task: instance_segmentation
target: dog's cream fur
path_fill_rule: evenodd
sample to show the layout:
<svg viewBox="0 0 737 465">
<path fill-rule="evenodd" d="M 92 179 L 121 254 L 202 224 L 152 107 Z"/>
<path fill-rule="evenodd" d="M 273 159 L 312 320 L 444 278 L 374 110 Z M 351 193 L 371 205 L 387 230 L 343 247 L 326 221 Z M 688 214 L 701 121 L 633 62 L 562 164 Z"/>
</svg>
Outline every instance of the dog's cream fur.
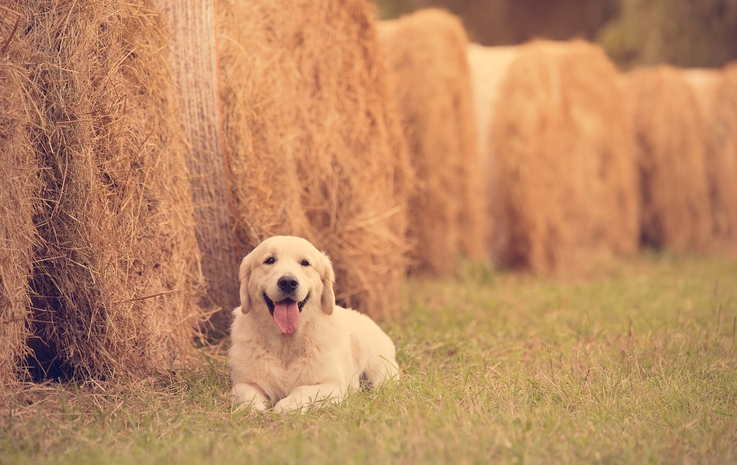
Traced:
<svg viewBox="0 0 737 465">
<path fill-rule="evenodd" d="M 374 387 L 398 375 L 394 343 L 370 318 L 355 311 L 336 306 L 333 289 L 334 273 L 329 259 L 304 239 L 288 236 L 275 236 L 264 241 L 242 260 L 239 273 L 241 306 L 235 309 L 231 335 L 232 344 L 228 359 L 233 383 L 232 393 L 236 401 L 260 411 L 265 410 L 270 401 L 276 412 L 303 411 L 311 406 L 340 402 L 349 391 L 359 388 L 361 381 L 369 381 Z M 297 302 L 304 302 L 296 330 L 288 335 L 277 326 L 264 296 L 275 302 L 282 301 L 287 296 L 277 282 L 286 275 L 295 280 L 299 286 L 288 296 Z"/>
</svg>

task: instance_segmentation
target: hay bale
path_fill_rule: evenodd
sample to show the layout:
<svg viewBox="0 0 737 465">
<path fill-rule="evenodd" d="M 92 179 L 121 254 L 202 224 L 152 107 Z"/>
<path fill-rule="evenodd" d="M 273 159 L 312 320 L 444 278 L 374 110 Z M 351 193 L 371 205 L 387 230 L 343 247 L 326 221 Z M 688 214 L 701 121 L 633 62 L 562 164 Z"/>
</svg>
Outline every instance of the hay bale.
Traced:
<svg viewBox="0 0 737 465">
<path fill-rule="evenodd" d="M 477 123 L 477 142 L 482 158 L 489 156 L 490 144 L 489 143 L 491 123 L 495 115 L 493 110 L 499 97 L 500 86 L 507 73 L 509 66 L 519 54 L 519 47 L 512 46 L 488 47 L 473 43 L 467 46 L 467 53 L 471 74 L 474 97 L 474 106 Z"/>
<path fill-rule="evenodd" d="M 468 42 L 463 26 L 456 17 L 437 9 L 426 9 L 385 24 L 380 29 L 380 37 L 393 73 L 396 96 L 415 171 L 418 179 L 417 191 L 410 203 L 410 222 L 409 235 L 414 245 L 413 254 L 414 268 L 436 275 L 446 274 L 454 270 L 450 265 L 463 255 L 473 259 L 486 258 L 486 245 L 489 227 L 476 138 L 471 81 L 466 49 Z"/>
<path fill-rule="evenodd" d="M 39 165 L 40 203 L 35 219 L 42 242 L 35 248 L 32 287 L 33 318 L 30 361 L 35 376 L 144 376 L 183 363 L 193 351 L 194 324 L 198 323 L 199 279 L 196 272 L 198 257 L 186 163 L 187 150 L 177 123 L 169 68 L 166 58 L 166 42 L 159 16 L 147 0 L 57 2 L 30 0 L 18 7 L 25 18 L 17 38 L 30 52 L 21 60 L 27 75 L 28 112 L 32 112 L 29 137 Z"/>
<path fill-rule="evenodd" d="M 264 238 L 276 234 L 302 235 L 330 254 L 337 272 L 336 298 L 345 305 L 379 317 L 392 310 L 398 296 L 398 284 L 405 270 L 406 190 L 411 179 L 401 130 L 391 107 L 391 96 L 377 43 L 372 7 L 366 0 L 350 0 L 338 3 L 325 0 L 310 2 L 221 0 L 218 4 L 220 81 L 225 143 L 233 184 L 233 196 L 238 213 L 235 222 L 236 233 L 248 251 Z"/>
<path fill-rule="evenodd" d="M 203 326 L 210 336 L 217 337 L 220 329 L 229 329 L 232 309 L 239 305 L 237 273 L 240 262 L 246 251 L 234 231 L 234 218 L 237 214 L 230 191 L 232 182 L 227 167 L 227 154 L 224 149 L 218 88 L 216 0 L 153 0 L 167 20 L 171 33 L 170 58 L 177 92 L 178 106 L 181 110 L 179 118 L 192 153 L 188 160 L 191 174 L 191 191 L 194 205 L 197 241 L 202 255 L 202 272 L 206 282 L 207 294 L 201 305 L 209 315 L 209 322 Z"/>
<path fill-rule="evenodd" d="M 726 67 L 723 71 L 723 77 L 720 81 L 715 91 L 713 111 L 709 120 L 709 125 L 713 139 L 709 147 L 707 162 L 710 179 L 713 216 L 713 232 L 721 246 L 733 251 L 737 250 L 737 62 Z"/>
<path fill-rule="evenodd" d="M 625 79 L 637 137 L 637 157 L 640 176 L 642 210 L 641 229 L 641 241 L 644 245 L 660 248 L 664 247 L 675 251 L 694 250 L 704 250 L 710 237 L 711 219 L 705 156 L 705 126 L 698 102 L 691 88 L 681 73 L 673 67 L 662 66 L 639 69 L 626 74 Z"/>
<path fill-rule="evenodd" d="M 476 118 L 477 140 L 482 167 L 481 171 L 483 175 L 487 208 L 487 215 L 493 225 L 487 240 L 488 255 L 493 258 L 501 256 L 509 246 L 508 227 L 503 222 L 503 206 L 500 199 L 497 158 L 492 149 L 497 145 L 494 139 L 494 134 L 491 130 L 494 124 L 495 110 L 501 85 L 507 74 L 510 65 L 518 55 L 519 47 L 486 47 L 476 44 L 468 44 L 467 53 L 471 72 L 474 95 L 474 105 Z"/>
<path fill-rule="evenodd" d="M 561 43 L 537 41 L 519 47 L 519 54 L 510 65 L 499 89 L 491 132 L 492 149 L 498 161 L 498 179 L 504 218 L 498 223 L 507 229 L 508 244 L 497 259 L 504 265 L 541 271 L 554 270 L 584 270 L 592 258 L 632 252 L 637 248 L 638 215 L 631 125 L 621 104 L 624 96 L 615 68 L 599 47 L 580 41 Z"/>
<path fill-rule="evenodd" d="M 683 76 L 692 89 L 699 105 L 702 114 L 708 123 L 713 112 L 716 96 L 716 92 L 722 78 L 721 70 L 705 68 L 682 69 Z"/>
<path fill-rule="evenodd" d="M 37 238 L 33 218 L 36 205 L 34 199 L 38 198 L 37 165 L 26 131 L 28 116 L 24 111 L 25 103 L 23 97 L 23 70 L 16 64 L 23 51 L 19 49 L 17 42 L 11 42 L 6 55 L 0 57 L 0 155 L 0 210 L 0 387 L 4 387 L 24 377 L 24 362 L 28 352 L 26 341 L 29 335 L 28 326 L 30 315 L 30 280 L 33 264 L 33 248 Z M 0 37 L 9 38 L 13 23 L 6 30 L 4 22 L 0 22 Z"/>
<path fill-rule="evenodd" d="M 737 120 L 734 116 L 737 112 L 737 98 L 733 89 L 737 82 L 729 83 L 722 69 L 685 69 L 682 73 L 695 95 L 705 123 L 704 134 L 706 171 L 708 176 L 708 186 L 712 220 L 712 237 L 710 250 L 717 252 L 736 250 L 737 242 L 737 145 L 733 136 Z"/>
<path fill-rule="evenodd" d="M 252 2 L 220 1 L 218 5 L 220 85 L 224 138 L 231 176 L 236 180 L 231 187 L 235 205 L 234 230 L 239 243 L 244 245 L 246 253 L 269 236 L 292 234 L 315 240 L 302 207 L 301 198 L 304 182 L 310 183 L 298 171 L 299 139 L 305 137 L 304 123 L 299 120 L 299 105 L 306 99 L 297 74 L 294 44 L 287 41 L 292 24 L 280 25 L 281 21 L 288 21 L 274 5 Z M 266 46 L 272 47 L 267 52 L 260 50 Z M 277 27 L 275 31 L 270 30 L 268 24 Z"/>
</svg>

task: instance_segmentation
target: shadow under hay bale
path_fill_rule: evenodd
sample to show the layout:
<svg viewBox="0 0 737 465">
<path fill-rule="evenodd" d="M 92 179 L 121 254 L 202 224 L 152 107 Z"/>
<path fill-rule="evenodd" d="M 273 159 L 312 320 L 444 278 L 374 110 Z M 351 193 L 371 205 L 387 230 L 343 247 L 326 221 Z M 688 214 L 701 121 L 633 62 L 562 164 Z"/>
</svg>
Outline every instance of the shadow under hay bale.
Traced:
<svg viewBox="0 0 737 465">
<path fill-rule="evenodd" d="M 30 282 L 33 263 L 33 247 L 37 240 L 36 229 L 33 220 L 39 188 L 37 174 L 38 168 L 26 131 L 28 120 L 23 93 L 24 70 L 17 63 L 23 54 L 16 42 L 10 42 L 6 56 L 0 56 L 0 144 L 0 226 L 0 389 L 26 377 L 25 359 L 28 354 L 27 339 L 29 335 L 28 326 L 31 315 Z M 0 23 L 0 37 L 9 37 L 9 32 Z"/>
<path fill-rule="evenodd" d="M 625 78 L 637 137 L 637 157 L 640 176 L 641 208 L 641 244 L 657 248 L 667 248 L 675 251 L 694 250 L 704 250 L 710 237 L 711 219 L 705 156 L 705 126 L 698 102 L 691 88 L 681 73 L 677 69 L 666 66 L 639 69 L 626 74 Z"/>
<path fill-rule="evenodd" d="M 380 37 L 392 71 L 397 102 L 418 181 L 417 190 L 411 198 L 408 234 L 413 245 L 412 256 L 414 271 L 446 276 L 453 271 L 453 263 L 463 255 L 472 259 L 485 259 L 489 226 L 483 191 L 481 165 L 477 149 L 471 81 L 466 51 L 468 40 L 462 25 L 457 18 L 440 10 L 430 9 L 420 11 L 395 21 L 380 23 Z"/>
<path fill-rule="evenodd" d="M 723 70 L 723 77 L 715 90 L 714 105 L 709 124 L 713 139 L 709 147 L 707 162 L 710 175 L 714 226 L 714 234 L 721 246 L 727 248 L 733 253 L 737 252 L 737 63 L 728 66 Z"/>
<path fill-rule="evenodd" d="M 561 43 L 537 41 L 519 47 L 518 55 L 510 64 L 497 92 L 499 96 L 494 107 L 489 149 L 496 160 L 502 216 L 498 223 L 508 241 L 495 259 L 503 265 L 541 271 L 559 270 L 584 271 L 592 259 L 636 251 L 638 235 L 638 209 L 631 123 L 622 105 L 624 95 L 615 68 L 599 47 L 580 41 Z"/>
<path fill-rule="evenodd" d="M 336 296 L 339 302 L 376 317 L 389 313 L 397 302 L 399 282 L 405 271 L 406 189 L 411 178 L 401 130 L 391 107 L 391 97 L 377 43 L 371 6 L 365 0 L 351 0 L 340 3 L 324 0 L 312 2 L 262 1 L 240 2 L 222 0 L 218 3 L 220 83 L 225 141 L 236 208 L 235 230 L 247 252 L 270 234 L 301 234 L 329 253 L 336 269 Z"/>
<path fill-rule="evenodd" d="M 194 329 L 199 317 L 200 279 L 197 274 L 198 259 L 186 165 L 187 150 L 174 117 L 173 92 L 166 56 L 166 42 L 158 16 L 148 1 L 66 2 L 31 0 L 19 7 L 24 16 L 20 34 L 16 37 L 30 52 L 21 59 L 26 70 L 28 99 L 25 110 L 33 115 L 28 134 L 38 164 L 40 183 L 40 204 L 34 218 L 41 240 L 35 249 L 32 288 L 33 317 L 30 362 L 34 377 L 77 377 L 144 376 L 184 364 L 193 352 Z"/>
</svg>

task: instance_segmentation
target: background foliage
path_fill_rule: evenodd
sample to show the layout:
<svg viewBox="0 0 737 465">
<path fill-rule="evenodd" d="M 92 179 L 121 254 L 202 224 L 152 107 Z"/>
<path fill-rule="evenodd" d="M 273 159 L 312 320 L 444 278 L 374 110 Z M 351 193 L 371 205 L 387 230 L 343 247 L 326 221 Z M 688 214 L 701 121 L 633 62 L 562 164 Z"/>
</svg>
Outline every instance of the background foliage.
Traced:
<svg viewBox="0 0 737 465">
<path fill-rule="evenodd" d="M 562 40 L 577 37 L 598 41 L 621 67 L 667 63 L 689 67 L 721 66 L 737 57 L 737 0 L 376 0 L 382 17 L 391 18 L 425 7 L 440 7 L 460 16 L 469 32 L 471 39 L 485 45 L 506 45 L 520 43 L 535 37 Z"/>
</svg>

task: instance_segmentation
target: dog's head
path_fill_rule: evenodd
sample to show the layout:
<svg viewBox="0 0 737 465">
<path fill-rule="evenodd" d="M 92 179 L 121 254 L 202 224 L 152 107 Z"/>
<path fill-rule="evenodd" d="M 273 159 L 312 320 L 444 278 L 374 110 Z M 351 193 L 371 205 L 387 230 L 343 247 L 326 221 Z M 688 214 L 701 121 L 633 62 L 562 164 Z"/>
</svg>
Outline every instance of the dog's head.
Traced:
<svg viewBox="0 0 737 465">
<path fill-rule="evenodd" d="M 283 334 L 293 334 L 297 329 L 302 311 L 306 308 L 319 307 L 327 316 L 332 314 L 335 301 L 333 288 L 334 282 L 334 272 L 328 257 L 319 251 L 307 240 L 291 236 L 274 236 L 264 241 L 243 259 L 239 269 L 241 310 L 244 315 L 252 311 L 268 310 L 277 326 Z"/>
</svg>

